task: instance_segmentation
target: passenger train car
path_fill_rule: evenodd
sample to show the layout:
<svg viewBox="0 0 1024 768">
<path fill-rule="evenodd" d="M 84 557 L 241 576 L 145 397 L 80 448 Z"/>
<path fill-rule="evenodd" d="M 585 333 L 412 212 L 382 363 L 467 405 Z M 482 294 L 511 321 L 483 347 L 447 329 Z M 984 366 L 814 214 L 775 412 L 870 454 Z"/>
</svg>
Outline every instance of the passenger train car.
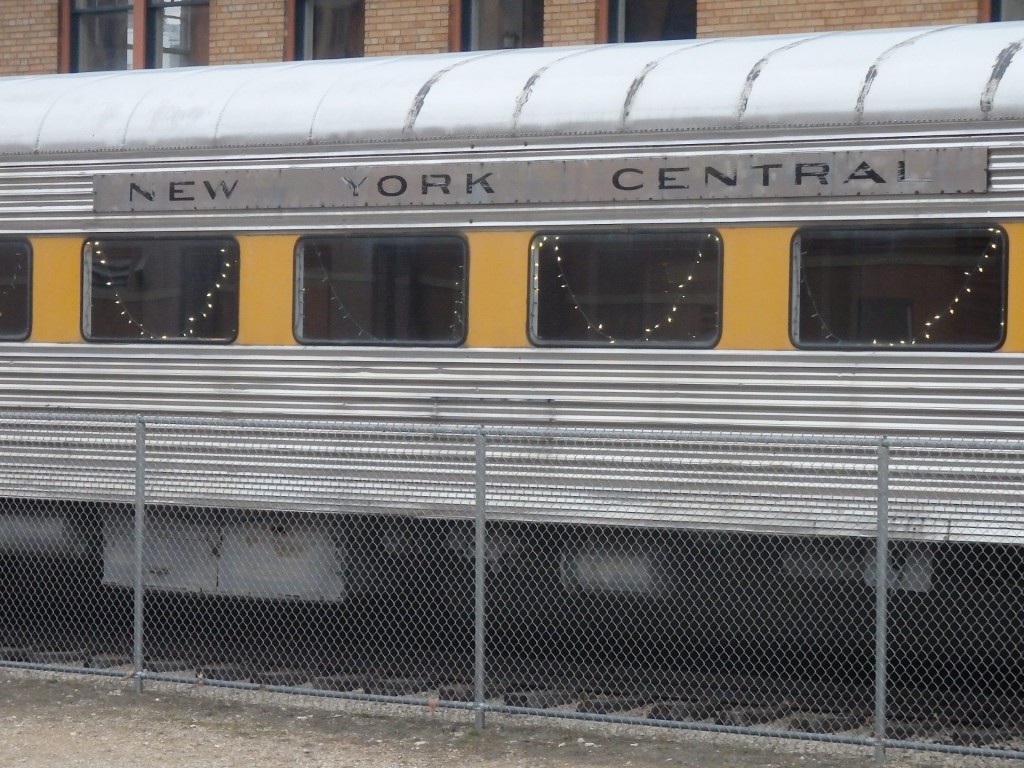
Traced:
<svg viewBox="0 0 1024 768">
<path fill-rule="evenodd" d="M 0 410 L 59 408 L 74 412 L 456 425 L 649 428 L 744 432 L 1024 437 L 1024 24 L 999 24 L 148 71 L 5 78 L 0 91 Z M 805 536 L 845 532 L 783 510 L 743 518 L 704 516 L 710 527 Z M 1024 543 L 1024 518 L 1009 514 L 985 535 L 997 543 Z M 661 518 L 632 509 L 615 518 L 616 525 L 684 525 L 685 509 Z M 107 579 L 128 583 L 118 566 L 118 523 L 106 521 Z M 303 511 L 307 502 L 282 490 L 260 499 L 263 508 Z M 37 498 L 39 491 L 3 481 L 8 498 Z M 187 504 L 196 488 L 183 484 L 162 500 Z M 559 523 L 594 522 L 577 510 L 556 518 Z M 68 495 L 99 504 L 95 491 L 69 489 Z M 225 507 L 247 508 L 240 496 L 222 500 Z M 15 526 L 5 546 L 22 546 Z"/>
</svg>

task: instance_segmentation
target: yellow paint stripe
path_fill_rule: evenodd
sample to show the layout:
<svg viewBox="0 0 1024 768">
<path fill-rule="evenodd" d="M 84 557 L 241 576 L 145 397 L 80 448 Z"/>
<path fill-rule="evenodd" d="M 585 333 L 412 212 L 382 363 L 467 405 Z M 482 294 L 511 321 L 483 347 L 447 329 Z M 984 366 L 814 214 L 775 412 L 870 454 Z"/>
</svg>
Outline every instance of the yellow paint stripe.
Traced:
<svg viewBox="0 0 1024 768">
<path fill-rule="evenodd" d="M 79 237 L 38 237 L 31 239 L 32 251 L 32 280 L 33 284 L 31 341 L 54 343 L 82 341 L 81 330 L 81 253 L 84 240 Z"/>
<path fill-rule="evenodd" d="M 466 345 L 472 347 L 528 347 L 527 327 L 529 259 L 529 245 L 533 232 L 478 232 L 468 235 L 470 259 L 468 309 L 468 333 Z"/>
<path fill-rule="evenodd" d="M 718 349 L 780 350 L 793 349 L 789 333 L 790 301 L 790 244 L 796 228 L 749 228 L 719 229 L 723 242 L 723 329 Z"/>
<path fill-rule="evenodd" d="M 1024 352 L 1024 224 L 1020 223 L 1002 225 L 1007 235 L 1008 251 L 1008 265 L 1007 278 L 1008 282 L 1007 301 L 1007 331 L 1001 351 L 1008 352 Z"/>
<path fill-rule="evenodd" d="M 723 242 L 723 313 L 720 349 L 784 350 L 793 349 L 789 335 L 791 241 L 795 227 L 736 227 L 719 229 Z M 467 347 L 529 348 L 527 333 L 528 318 L 529 246 L 533 231 L 475 232 L 467 234 L 470 255 Z M 294 251 L 298 235 L 249 235 L 237 237 L 241 250 L 239 344 L 293 345 Z M 32 342 L 81 342 L 81 237 L 31 237 L 33 256 Z M 1007 338 L 1001 351 L 1024 353 L 1024 223 L 1004 224 L 1009 243 Z"/>
<path fill-rule="evenodd" d="M 237 236 L 240 252 L 239 313 L 239 331 L 236 343 L 258 345 L 296 345 L 293 332 L 294 276 L 294 250 L 298 237 L 294 235 Z"/>
</svg>

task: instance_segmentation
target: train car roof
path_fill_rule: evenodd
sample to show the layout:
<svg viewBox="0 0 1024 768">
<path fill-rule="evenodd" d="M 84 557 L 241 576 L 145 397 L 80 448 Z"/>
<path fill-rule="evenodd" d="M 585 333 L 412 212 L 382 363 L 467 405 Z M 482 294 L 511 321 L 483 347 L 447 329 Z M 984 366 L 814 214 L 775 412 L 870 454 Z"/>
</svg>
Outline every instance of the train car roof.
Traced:
<svg viewBox="0 0 1024 768">
<path fill-rule="evenodd" d="M 1024 22 L 826 33 L 303 62 L 0 78 L 0 100 L 6 114 L 0 124 L 0 151 L 3 155 L 365 144 L 418 141 L 467 142 L 577 136 L 627 137 L 655 133 L 727 134 L 745 132 L 979 124 L 999 125 L 1024 118 Z"/>
</svg>

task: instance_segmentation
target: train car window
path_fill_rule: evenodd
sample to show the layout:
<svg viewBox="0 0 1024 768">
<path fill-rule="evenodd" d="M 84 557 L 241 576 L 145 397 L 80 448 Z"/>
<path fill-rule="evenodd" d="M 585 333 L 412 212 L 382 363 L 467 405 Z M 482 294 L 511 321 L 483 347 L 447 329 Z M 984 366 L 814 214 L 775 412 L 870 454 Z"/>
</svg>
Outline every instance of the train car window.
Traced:
<svg viewBox="0 0 1024 768">
<path fill-rule="evenodd" d="M 458 236 L 430 235 L 426 236 L 355 236 L 302 238 L 296 248 L 296 303 L 295 336 L 302 343 L 459 345 L 465 338 L 465 328 L 467 255 L 465 241 Z"/>
<path fill-rule="evenodd" d="M 229 342 L 237 336 L 239 255 L 237 243 L 229 238 L 104 238 L 86 241 L 83 253 L 83 331 L 86 339 L 96 341 L 184 342 Z"/>
<path fill-rule="evenodd" d="M 28 337 L 30 330 L 31 298 L 31 248 L 25 240 L 0 240 L 0 340 L 23 340 Z"/>
<path fill-rule="evenodd" d="M 893 227 L 809 229 L 798 232 L 793 241 L 793 306 L 791 332 L 796 346 L 820 348 L 925 349 L 948 348 L 996 349 L 1003 341 L 1005 328 L 1007 259 L 1006 236 L 999 228 L 974 226 L 966 227 L 898 228 Z"/>
<path fill-rule="evenodd" d="M 649 232 L 540 234 L 532 240 L 531 338 L 536 344 L 701 347 L 712 347 L 720 336 L 722 247 L 720 237 L 712 231 L 653 231 Z"/>
</svg>

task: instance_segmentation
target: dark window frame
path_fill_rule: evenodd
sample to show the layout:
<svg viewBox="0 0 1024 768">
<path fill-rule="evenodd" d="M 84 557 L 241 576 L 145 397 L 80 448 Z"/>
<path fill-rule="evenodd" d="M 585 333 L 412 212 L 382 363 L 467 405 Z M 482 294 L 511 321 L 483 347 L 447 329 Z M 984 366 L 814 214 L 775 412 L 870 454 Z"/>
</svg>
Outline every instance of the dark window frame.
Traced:
<svg viewBox="0 0 1024 768">
<path fill-rule="evenodd" d="M 330 233 L 302 235 L 296 242 L 293 253 L 293 275 L 294 273 L 292 332 L 297 343 L 306 346 L 357 347 L 373 346 L 411 348 L 456 348 L 464 345 L 468 336 L 469 314 L 469 287 L 470 253 L 468 241 L 462 233 L 448 232 L 403 233 L 389 232 L 337 234 Z M 372 338 L 365 341 L 350 339 L 311 338 L 304 335 L 303 312 L 306 303 L 301 296 L 303 289 L 303 268 L 301 263 L 304 245 L 310 242 L 329 240 L 341 241 L 351 239 L 380 240 L 384 241 L 403 240 L 412 241 L 433 238 L 458 242 L 461 247 L 462 294 L 461 299 L 461 334 L 449 340 L 430 341 L 426 340 L 395 340 Z"/>
<path fill-rule="evenodd" d="M 90 235 L 83 241 L 81 251 L 81 295 L 80 328 L 82 339 L 91 344 L 133 344 L 162 345 L 173 344 L 225 346 L 235 342 L 240 332 L 241 306 L 241 249 L 236 238 L 228 233 L 190 236 L 164 235 L 149 236 L 137 235 Z M 92 321 L 88 319 L 92 312 L 92 271 L 90 267 L 88 249 L 97 242 L 104 243 L 141 244 L 157 242 L 231 243 L 237 269 L 231 277 L 235 301 L 232 333 L 223 337 L 200 337 L 176 336 L 165 338 L 138 336 L 96 336 L 90 327 Z"/>
<path fill-rule="evenodd" d="M 457 0 L 458 4 L 459 42 L 459 50 L 464 51 L 497 50 L 512 48 L 542 47 L 544 43 L 543 4 L 542 0 L 533 0 L 539 4 L 540 14 L 539 39 L 526 41 L 518 32 L 513 33 L 518 37 L 514 39 L 504 35 L 499 45 L 491 47 L 480 47 L 478 39 L 479 35 L 474 35 L 474 29 L 478 23 L 480 13 L 479 8 L 480 0 Z M 525 4 L 531 0 L 523 0 Z M 524 26 L 526 22 L 524 14 Z"/>
<path fill-rule="evenodd" d="M 719 230 L 713 227 L 697 228 L 678 228 L 606 229 L 536 231 L 531 239 L 529 257 L 529 301 L 527 322 L 529 342 L 534 346 L 548 348 L 604 348 L 682 350 L 703 350 L 715 348 L 720 342 L 723 331 L 724 307 L 724 266 L 726 257 L 723 239 Z M 662 236 L 712 237 L 717 245 L 715 257 L 717 261 L 713 278 L 715 282 L 715 324 L 714 333 L 706 338 L 689 341 L 667 340 L 584 340 L 548 339 L 541 338 L 538 333 L 539 301 L 538 270 L 537 257 L 534 246 L 538 239 L 545 237 L 571 237 L 575 235 L 591 237 L 596 236 Z"/>
<path fill-rule="evenodd" d="M 62 31 L 60 37 L 60 70 L 66 72 L 91 71 L 124 71 L 119 68 L 104 70 L 79 70 L 79 51 L 78 20 L 85 17 L 128 12 L 132 35 L 131 62 L 123 70 L 155 68 L 157 43 L 155 35 L 154 13 L 166 7 L 203 6 L 210 8 L 211 0 L 122 0 L 112 7 L 92 8 L 76 8 L 76 0 L 61 0 Z M 209 38 L 207 38 L 207 59 L 209 51 Z"/>
<path fill-rule="evenodd" d="M 607 27 L 606 31 L 607 41 L 612 43 L 663 40 L 687 40 L 696 38 L 699 24 L 697 0 L 680 0 L 691 6 L 685 11 L 690 18 L 686 18 L 687 28 L 685 35 L 629 35 L 630 23 L 627 14 L 628 0 L 603 0 L 602 15 L 606 21 Z M 669 23 L 672 18 L 670 11 L 665 23 Z M 676 18 L 675 23 L 681 23 L 680 19 Z M 677 13 L 681 12 L 673 9 Z"/>
<path fill-rule="evenodd" d="M 28 238 L 4 237 L 0 239 L 0 250 L 10 246 L 24 249 L 27 257 L 26 266 L 26 273 L 24 278 L 25 292 L 24 301 L 25 305 L 24 332 L 7 334 L 2 331 L 2 320 L 6 302 L 6 293 L 4 284 L 0 281 L 0 342 L 18 342 L 25 341 L 30 337 L 32 330 L 32 325 L 34 257 L 32 245 Z M 12 281 L 9 287 L 13 288 L 14 282 Z"/>
<path fill-rule="evenodd" d="M 908 222 L 893 222 L 882 225 L 846 225 L 801 227 L 795 231 L 790 244 L 789 328 L 789 338 L 794 347 L 801 350 L 836 352 L 907 352 L 922 353 L 952 351 L 993 352 L 1002 348 L 1007 336 L 1010 256 L 1009 239 L 1006 229 L 994 223 L 969 221 L 930 225 Z M 802 268 L 798 261 L 798 246 L 804 233 L 819 233 L 856 232 L 887 234 L 899 233 L 910 234 L 916 232 L 931 234 L 943 232 L 979 233 L 984 230 L 997 235 L 1001 246 L 1000 254 L 1002 261 L 999 292 L 1000 304 L 1000 334 L 993 343 L 945 343 L 928 341 L 920 343 L 914 338 L 912 319 L 900 320 L 900 309 L 894 299 L 879 307 L 883 313 L 888 313 L 889 319 L 907 323 L 912 342 L 894 342 L 874 343 L 860 340 L 806 341 L 800 338 L 799 327 L 803 319 L 801 296 L 803 281 L 799 274 Z M 875 297 L 861 296 L 860 301 L 870 300 Z M 816 317 L 818 313 L 812 304 L 812 317 Z M 945 311 L 955 307 L 951 301 Z"/>
<path fill-rule="evenodd" d="M 288 36 L 291 42 L 289 46 L 293 60 L 325 60 L 335 58 L 360 58 L 365 56 L 365 0 L 355 0 L 352 5 L 362 5 L 362 27 L 360 35 L 361 41 L 360 50 L 356 53 L 349 54 L 342 57 L 333 56 L 327 57 L 315 57 L 311 45 L 308 50 L 306 42 L 310 15 L 316 10 L 311 5 L 317 0 L 290 0 Z"/>
<path fill-rule="evenodd" d="M 209 22 L 210 0 L 148 0 L 146 8 L 146 23 L 145 34 L 146 48 L 144 54 L 147 68 L 157 68 L 156 61 L 158 51 L 163 54 L 162 44 L 156 40 L 158 26 L 155 22 L 157 12 L 167 8 L 205 7 L 207 11 L 207 35 L 205 57 L 206 61 L 182 66 L 193 66 L 207 64 L 209 57 Z"/>
<path fill-rule="evenodd" d="M 121 71 L 117 69 L 109 70 L 82 70 L 79 65 L 80 47 L 80 34 L 78 34 L 81 20 L 103 16 L 111 16 L 115 14 L 128 14 L 128 22 L 133 30 L 133 46 L 131 50 L 131 64 L 124 69 L 133 69 L 138 67 L 139 55 L 137 40 L 134 29 L 138 21 L 137 0 L 124 0 L 116 5 L 108 7 L 96 8 L 76 8 L 77 0 L 64 0 L 68 27 L 67 32 L 67 71 L 71 72 L 88 71 Z"/>
<path fill-rule="evenodd" d="M 995 22 L 1004 21 L 1004 0 L 990 0 L 988 10 L 988 18 L 983 20 Z M 1019 20 L 1024 17 L 1017 17 L 1010 20 Z"/>
</svg>

